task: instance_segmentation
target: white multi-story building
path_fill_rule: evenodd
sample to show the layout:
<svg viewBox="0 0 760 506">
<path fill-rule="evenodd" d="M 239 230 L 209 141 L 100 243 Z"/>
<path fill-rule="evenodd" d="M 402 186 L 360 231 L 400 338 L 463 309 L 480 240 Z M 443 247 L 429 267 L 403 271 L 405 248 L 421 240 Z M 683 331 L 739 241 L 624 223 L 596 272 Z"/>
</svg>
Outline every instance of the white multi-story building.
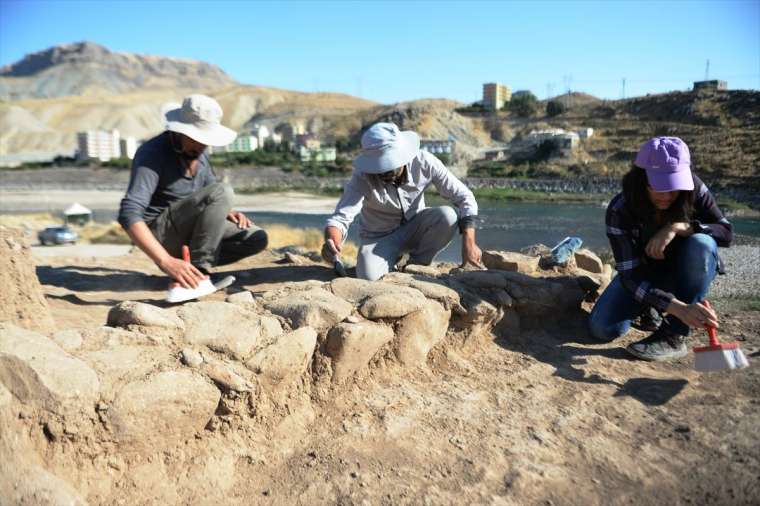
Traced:
<svg viewBox="0 0 760 506">
<path fill-rule="evenodd" d="M 97 159 L 101 161 L 107 161 L 114 158 L 121 158 L 120 134 L 117 129 L 110 132 L 104 131 L 92 131 L 80 132 L 77 134 L 78 148 L 78 157 L 81 159 Z"/>
<path fill-rule="evenodd" d="M 271 135 L 270 131 L 265 125 L 254 124 L 252 130 L 251 128 L 250 134 L 256 138 L 258 147 L 263 147 L 265 142 Z"/>
<path fill-rule="evenodd" d="M 120 154 L 122 158 L 133 159 L 138 146 L 137 140 L 133 137 L 125 137 L 120 140 Z"/>
</svg>

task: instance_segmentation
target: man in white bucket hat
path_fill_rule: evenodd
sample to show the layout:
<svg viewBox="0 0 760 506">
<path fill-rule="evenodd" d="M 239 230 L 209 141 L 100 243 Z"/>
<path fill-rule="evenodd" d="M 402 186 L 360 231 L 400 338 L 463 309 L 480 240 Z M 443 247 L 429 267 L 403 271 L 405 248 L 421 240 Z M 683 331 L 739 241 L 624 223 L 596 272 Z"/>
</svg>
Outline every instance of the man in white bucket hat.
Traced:
<svg viewBox="0 0 760 506">
<path fill-rule="evenodd" d="M 159 268 L 185 288 L 195 288 L 213 266 L 227 264 L 257 253 L 266 248 L 268 240 L 266 232 L 254 225 L 243 213 L 232 211 L 233 191 L 229 185 L 217 181 L 205 150 L 207 146 L 225 146 L 233 141 L 238 134 L 221 124 L 222 109 L 214 99 L 205 95 L 195 94 L 185 98 L 182 104 L 166 104 L 163 109 L 167 130 L 141 145 L 134 157 L 128 189 L 121 203 L 118 220 L 135 244 L 153 260 Z M 189 245 L 192 263 L 183 262 L 181 258 L 183 245 Z"/>
<path fill-rule="evenodd" d="M 413 131 L 401 131 L 394 123 L 376 123 L 364 133 L 361 140 L 362 152 L 353 162 L 354 171 L 333 214 L 327 221 L 323 257 L 328 261 L 334 261 L 339 255 L 350 224 L 359 213 L 361 244 L 356 267 L 357 277 L 375 281 L 394 268 L 398 259 L 405 253 L 409 253 L 409 264 L 428 265 L 451 241 L 458 227 L 462 235 L 462 264 L 468 263 L 481 267 L 481 251 L 475 240 L 475 225 L 478 207 L 472 192 L 460 181 L 433 154 L 420 150 L 419 136 Z M 457 206 L 457 211 L 447 206 L 426 208 L 423 191 L 433 183 L 440 195 Z"/>
</svg>

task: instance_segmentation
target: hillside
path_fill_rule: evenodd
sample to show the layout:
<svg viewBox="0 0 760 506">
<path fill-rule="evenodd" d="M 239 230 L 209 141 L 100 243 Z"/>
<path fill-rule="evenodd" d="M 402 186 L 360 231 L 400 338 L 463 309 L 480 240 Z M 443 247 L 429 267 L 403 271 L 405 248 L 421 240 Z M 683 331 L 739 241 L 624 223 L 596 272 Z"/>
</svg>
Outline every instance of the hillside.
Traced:
<svg viewBox="0 0 760 506">
<path fill-rule="evenodd" d="M 503 111 L 496 115 L 469 113 L 469 116 L 487 121 L 492 137 L 503 136 L 506 142 L 537 129 L 560 128 L 571 131 L 587 127 L 594 128 L 593 137 L 581 141 L 579 151 L 572 157 L 562 159 L 556 158 L 534 165 L 533 170 L 544 175 L 619 175 L 627 171 L 641 143 L 652 136 L 665 135 L 681 137 L 691 148 L 693 165 L 697 172 L 713 180 L 720 179 L 753 178 L 750 184 L 756 184 L 760 171 L 760 98 L 760 92 L 748 90 L 733 90 L 717 92 L 675 92 L 618 100 L 601 100 L 586 94 L 574 93 L 570 97 L 560 96 L 554 98 L 571 106 L 567 111 L 553 118 L 547 117 L 544 112 L 545 102 L 540 103 L 540 111 L 531 118 L 519 118 Z M 505 172 L 510 171 L 509 162 L 503 162 Z"/>
<path fill-rule="evenodd" d="M 57 46 L 25 56 L 22 60 L 0 69 L 0 100 L 16 100 L 81 95 L 107 95 L 127 93 L 147 89 L 175 89 L 180 88 L 203 89 L 217 89 L 237 83 L 217 66 L 204 62 L 118 52 L 113 52 L 102 46 L 88 41 L 72 44 Z"/>
</svg>

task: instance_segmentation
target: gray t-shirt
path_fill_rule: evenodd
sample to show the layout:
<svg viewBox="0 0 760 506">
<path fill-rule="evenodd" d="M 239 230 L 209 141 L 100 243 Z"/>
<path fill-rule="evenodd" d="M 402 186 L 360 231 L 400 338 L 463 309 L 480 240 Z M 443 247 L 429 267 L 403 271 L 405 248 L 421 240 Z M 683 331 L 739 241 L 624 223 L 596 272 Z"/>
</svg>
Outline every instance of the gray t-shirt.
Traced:
<svg viewBox="0 0 760 506">
<path fill-rule="evenodd" d="M 125 229 L 134 223 L 142 221 L 149 225 L 172 203 L 187 197 L 204 187 L 215 182 L 216 178 L 205 152 L 200 156 L 195 177 L 185 176 L 185 170 L 178 156 L 172 148 L 168 131 L 149 140 L 138 149 L 133 160 L 128 188 L 120 206 L 118 221 Z"/>
</svg>

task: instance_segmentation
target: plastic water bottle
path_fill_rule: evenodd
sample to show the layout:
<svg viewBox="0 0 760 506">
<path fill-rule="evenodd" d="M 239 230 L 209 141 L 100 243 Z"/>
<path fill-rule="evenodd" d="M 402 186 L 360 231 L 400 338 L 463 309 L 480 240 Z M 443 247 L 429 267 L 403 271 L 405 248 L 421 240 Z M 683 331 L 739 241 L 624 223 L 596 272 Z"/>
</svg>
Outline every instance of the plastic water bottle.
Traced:
<svg viewBox="0 0 760 506">
<path fill-rule="evenodd" d="M 569 261 L 571 257 L 581 246 L 583 242 L 579 237 L 567 237 L 559 242 L 551 251 L 552 260 L 553 260 L 555 264 L 564 265 Z"/>
</svg>

